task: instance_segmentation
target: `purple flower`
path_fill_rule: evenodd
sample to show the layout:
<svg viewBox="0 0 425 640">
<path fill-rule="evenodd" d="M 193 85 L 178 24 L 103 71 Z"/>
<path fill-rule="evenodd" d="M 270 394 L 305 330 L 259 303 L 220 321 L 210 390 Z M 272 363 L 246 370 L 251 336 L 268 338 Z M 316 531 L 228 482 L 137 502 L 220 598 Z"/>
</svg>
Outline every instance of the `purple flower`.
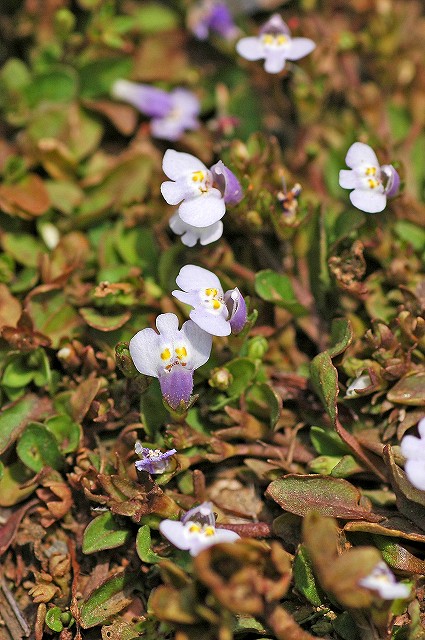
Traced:
<svg viewBox="0 0 425 640">
<path fill-rule="evenodd" d="M 189 403 L 193 387 L 193 374 L 194 370 L 206 363 L 210 355 L 212 343 L 212 337 L 190 320 L 184 323 L 181 330 L 178 329 L 178 317 L 171 313 L 158 315 L 156 323 L 159 334 L 149 327 L 140 331 L 130 340 L 129 351 L 136 368 L 142 374 L 158 377 L 163 396 L 166 401 L 174 410 Z"/>
<path fill-rule="evenodd" d="M 413 486 L 421 490 L 425 491 L 425 417 L 418 422 L 419 438 L 411 435 L 404 436 L 401 442 L 401 453 L 406 458 L 406 462 L 404 466 L 407 477 Z"/>
<path fill-rule="evenodd" d="M 252 61 L 264 58 L 265 62 L 264 68 L 269 73 L 279 73 L 285 66 L 286 60 L 295 61 L 309 54 L 316 46 L 314 42 L 308 38 L 292 38 L 288 27 L 279 14 L 274 14 L 261 29 L 257 37 L 247 37 L 240 39 L 236 45 L 236 49 L 239 54 L 246 59 Z"/>
<path fill-rule="evenodd" d="M 410 596 L 411 588 L 408 584 L 397 583 L 393 574 L 384 561 L 380 561 L 374 568 L 371 574 L 360 580 L 358 584 L 363 587 L 373 591 L 376 591 L 380 597 L 385 600 L 405 599 Z"/>
<path fill-rule="evenodd" d="M 153 450 L 142 446 L 139 440 L 135 442 L 135 453 L 142 458 L 134 463 L 138 471 L 146 471 L 151 474 L 161 474 L 165 472 L 169 466 L 169 462 L 168 458 L 178 452 L 175 448 L 163 453 L 158 449 Z"/>
<path fill-rule="evenodd" d="M 216 32 L 225 39 L 230 40 L 238 36 L 239 31 L 235 24 L 231 13 L 226 3 L 215 0 L 203 0 L 191 9 L 188 16 L 188 27 L 197 38 L 201 40 L 207 40 L 210 30 Z"/>
<path fill-rule="evenodd" d="M 240 201 L 243 195 L 241 187 L 235 176 L 221 161 L 209 169 L 198 159 L 193 155 L 168 149 L 163 157 L 163 171 L 171 180 L 162 183 L 161 192 L 167 203 L 173 205 L 179 204 L 178 213 L 181 221 L 193 227 L 207 228 L 216 223 L 224 216 L 226 209 L 226 203 L 234 204 Z"/>
<path fill-rule="evenodd" d="M 182 88 L 177 88 L 169 92 L 147 85 L 135 83 L 124 80 L 117 80 L 112 87 L 112 95 L 131 104 L 144 114 L 151 118 L 151 132 L 154 137 L 174 141 L 179 139 L 185 130 L 193 130 L 199 128 L 198 116 L 200 111 L 200 104 L 198 98 L 191 92 Z"/>
<path fill-rule="evenodd" d="M 392 197 L 397 194 L 400 183 L 399 175 L 392 165 L 386 165 L 380 166 L 375 153 L 371 147 L 361 142 L 355 142 L 348 150 L 345 160 L 351 170 L 341 170 L 339 174 L 339 183 L 342 188 L 353 189 L 349 196 L 353 205 L 364 212 L 375 213 L 383 211 L 386 205 L 387 197 Z"/>
<path fill-rule="evenodd" d="M 201 245 L 207 245 L 219 239 L 223 233 L 223 224 L 221 220 L 213 224 L 206 227 L 196 227 L 188 224 L 182 221 L 177 211 L 171 218 L 169 222 L 169 226 L 175 234 L 180 235 L 183 244 L 189 247 L 194 247 L 199 240 Z"/>
<path fill-rule="evenodd" d="M 232 332 L 237 333 L 241 331 L 246 321 L 247 315 L 245 302 L 237 287 L 224 293 L 219 280 L 215 274 L 203 268 L 193 265 L 185 265 L 180 271 L 175 283 L 184 291 L 174 290 L 172 293 L 178 300 L 193 307 L 189 317 L 202 329 L 215 336 L 227 336 Z"/>
<path fill-rule="evenodd" d="M 215 517 L 212 510 L 212 504 L 208 502 L 204 502 L 199 506 L 192 509 L 187 512 L 181 521 L 168 520 L 164 520 L 160 523 L 159 528 L 161 532 L 173 545 L 182 550 L 188 550 L 192 556 L 196 556 L 203 550 L 215 544 L 223 542 L 233 542 L 240 538 L 238 534 L 232 531 L 224 529 L 215 530 Z"/>
</svg>

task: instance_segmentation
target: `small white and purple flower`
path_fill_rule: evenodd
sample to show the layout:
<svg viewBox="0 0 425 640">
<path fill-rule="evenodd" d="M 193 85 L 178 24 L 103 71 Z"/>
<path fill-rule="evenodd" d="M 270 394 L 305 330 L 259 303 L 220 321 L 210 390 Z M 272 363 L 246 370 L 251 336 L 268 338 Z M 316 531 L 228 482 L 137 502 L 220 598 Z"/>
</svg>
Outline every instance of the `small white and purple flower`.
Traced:
<svg viewBox="0 0 425 640">
<path fill-rule="evenodd" d="M 378 213 L 385 209 L 388 197 L 394 197 L 399 192 L 400 180 L 399 176 L 393 165 L 384 165 L 380 166 L 376 154 L 369 145 L 356 141 L 348 150 L 345 160 L 351 170 L 341 170 L 339 174 L 339 183 L 342 188 L 353 189 L 350 194 L 350 200 L 355 207 L 367 213 Z"/>
<path fill-rule="evenodd" d="M 413 486 L 421 490 L 425 491 L 425 417 L 418 422 L 419 438 L 411 435 L 404 436 L 400 444 L 402 454 L 406 459 L 404 467 L 407 477 Z"/>
<path fill-rule="evenodd" d="M 220 281 L 216 275 L 208 270 L 194 265 L 185 265 L 180 271 L 176 279 L 176 283 L 183 291 L 175 290 L 171 293 L 180 301 L 193 307 L 190 313 L 190 318 L 202 329 L 214 336 L 228 336 L 231 332 L 238 333 L 243 329 L 247 319 L 247 309 L 243 297 L 237 288 L 229 290 L 224 293 Z"/>
<path fill-rule="evenodd" d="M 377 564 L 369 575 L 359 581 L 359 585 L 377 593 L 381 599 L 388 600 L 403 599 L 408 598 L 411 592 L 411 588 L 409 585 L 401 583 L 397 583 L 394 575 L 383 560 Z"/>
<path fill-rule="evenodd" d="M 151 132 L 154 137 L 171 141 L 178 140 L 186 130 L 195 130 L 199 128 L 198 118 L 200 111 L 200 102 L 194 93 L 183 88 L 177 88 L 169 92 L 149 85 L 136 83 L 125 80 L 117 80 L 112 87 L 112 96 L 129 103 L 151 119 Z"/>
<path fill-rule="evenodd" d="M 129 350 L 135 366 L 140 373 L 158 378 L 163 396 L 170 407 L 175 410 L 188 405 L 193 389 L 193 371 L 208 361 L 212 345 L 212 336 L 204 331 L 191 320 L 186 321 L 179 331 L 178 326 L 178 317 L 170 312 L 157 316 L 156 323 L 159 334 L 151 328 L 146 328 L 138 332 L 130 341 Z"/>
<path fill-rule="evenodd" d="M 264 25 L 261 29 L 257 37 L 245 37 L 238 41 L 236 45 L 236 50 L 241 56 L 250 61 L 254 61 L 265 58 L 264 68 L 269 73 L 278 73 L 284 69 L 287 60 L 291 61 L 295 61 L 300 59 L 312 52 L 316 46 L 314 42 L 308 38 L 292 38 L 290 30 L 279 14 L 274 14 Z"/>
<path fill-rule="evenodd" d="M 211 502 L 205 502 L 200 505 L 188 511 L 181 521 L 176 521 L 167 519 L 162 521 L 159 526 L 160 532 L 177 548 L 183 550 L 188 550 L 192 556 L 195 556 L 208 547 L 218 543 L 225 542 L 232 543 L 241 537 L 238 534 L 232 531 L 224 529 L 216 529 L 215 524 L 215 519 Z"/>
<path fill-rule="evenodd" d="M 136 469 L 139 471 L 145 471 L 151 474 L 163 474 L 167 469 L 170 462 L 169 458 L 178 452 L 175 448 L 165 452 L 162 452 L 158 449 L 150 449 L 142 445 L 140 441 L 136 441 L 135 446 L 135 453 L 141 458 L 135 462 Z"/>
<path fill-rule="evenodd" d="M 219 0 L 203 0 L 191 8 L 188 15 L 188 27 L 193 34 L 200 40 L 207 40 L 211 30 L 227 40 L 232 40 L 238 36 L 239 30 L 235 24 L 231 13 L 226 3 Z"/>
<path fill-rule="evenodd" d="M 168 204 L 173 205 L 179 204 L 178 213 L 181 221 L 190 226 L 202 228 L 210 227 L 219 221 L 224 216 L 226 209 L 226 204 L 237 204 L 241 200 L 243 195 L 241 187 L 236 177 L 221 161 L 214 165 L 209 169 L 198 159 L 193 155 L 168 149 L 163 157 L 163 172 L 171 179 L 162 183 L 161 188 L 161 193 Z"/>
</svg>

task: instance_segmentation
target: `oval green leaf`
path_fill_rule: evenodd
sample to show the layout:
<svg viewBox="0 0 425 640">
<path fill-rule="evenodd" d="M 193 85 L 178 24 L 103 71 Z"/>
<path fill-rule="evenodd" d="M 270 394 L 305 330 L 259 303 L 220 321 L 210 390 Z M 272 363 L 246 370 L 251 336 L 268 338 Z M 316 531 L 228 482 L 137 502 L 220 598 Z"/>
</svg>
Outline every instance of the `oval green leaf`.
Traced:
<svg viewBox="0 0 425 640">
<path fill-rule="evenodd" d="M 98 551 L 120 547 L 127 542 L 130 536 L 129 529 L 121 525 L 115 517 L 110 512 L 106 512 L 96 518 L 86 527 L 83 538 L 82 551 L 86 554 L 90 554 Z"/>
<path fill-rule="evenodd" d="M 17 445 L 17 453 L 19 457 L 24 464 L 35 472 L 39 472 L 44 466 L 48 466 L 58 470 L 63 466 L 63 458 L 59 450 L 55 437 L 41 424 L 31 423 L 23 433 Z"/>
</svg>

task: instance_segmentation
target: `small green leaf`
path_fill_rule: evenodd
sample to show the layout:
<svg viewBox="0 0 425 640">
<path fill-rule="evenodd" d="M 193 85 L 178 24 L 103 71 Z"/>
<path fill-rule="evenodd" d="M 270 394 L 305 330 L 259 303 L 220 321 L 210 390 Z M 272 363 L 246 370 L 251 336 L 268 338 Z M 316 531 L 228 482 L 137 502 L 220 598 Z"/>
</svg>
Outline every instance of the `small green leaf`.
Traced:
<svg viewBox="0 0 425 640">
<path fill-rule="evenodd" d="M 82 548 L 84 554 L 88 554 L 108 549 L 120 547 L 128 541 L 130 534 L 129 529 L 121 525 L 113 515 L 109 511 L 97 517 L 89 523 L 84 532 Z"/>
<path fill-rule="evenodd" d="M 141 33 L 148 34 L 158 33 L 175 29 L 179 23 L 179 17 L 171 8 L 157 2 L 145 2 L 142 6 L 138 7 L 133 14 L 133 28 L 140 30 Z"/>
<path fill-rule="evenodd" d="M 244 392 L 255 376 L 256 372 L 256 366 L 254 362 L 248 358 L 236 358 L 226 364 L 225 368 L 228 370 L 233 377 L 233 379 L 226 391 L 227 394 L 232 397 L 234 396 L 238 397 Z"/>
<path fill-rule="evenodd" d="M 271 428 L 274 428 L 280 416 L 281 408 L 281 400 L 271 386 L 266 383 L 256 383 L 250 387 L 247 393 L 246 399 L 249 409 L 255 416 L 268 419 Z"/>
<path fill-rule="evenodd" d="M 300 591 L 309 602 L 315 606 L 322 606 L 322 600 L 315 579 L 312 565 L 304 545 L 301 545 L 298 550 L 294 560 L 293 568 L 295 584 L 298 591 Z"/>
<path fill-rule="evenodd" d="M 46 613 L 45 621 L 47 626 L 54 631 L 61 632 L 63 628 L 63 624 L 61 620 L 62 612 L 59 607 L 56 606 L 48 610 Z"/>
<path fill-rule="evenodd" d="M 28 394 L 12 405 L 4 409 L 0 414 L 0 454 L 4 452 L 20 435 L 25 428 L 31 421 L 39 419 L 47 413 L 50 405 L 40 400 L 35 394 Z"/>
<path fill-rule="evenodd" d="M 83 98 L 93 98 L 108 95 L 113 84 L 116 80 L 129 77 L 132 65 L 132 61 L 130 57 L 104 57 L 88 63 L 80 71 L 80 96 Z"/>
<path fill-rule="evenodd" d="M 413 246 L 414 249 L 421 252 L 425 250 L 425 230 L 409 221 L 405 220 L 398 220 L 394 225 L 394 232 L 398 235 L 400 239 Z"/>
<path fill-rule="evenodd" d="M 264 300 L 275 303 L 276 305 L 285 309 L 291 313 L 296 317 L 301 317 L 308 314 L 308 310 L 298 301 L 290 279 L 287 275 L 279 274 L 271 270 L 264 270 L 257 273 L 255 279 L 255 291 Z"/>
<path fill-rule="evenodd" d="M 138 531 L 136 541 L 136 550 L 139 557 L 143 562 L 151 564 L 152 563 L 156 563 L 163 560 L 162 558 L 152 551 L 151 546 L 151 540 L 150 529 L 148 525 L 143 525 Z"/>
<path fill-rule="evenodd" d="M 333 431 L 327 430 L 317 426 L 312 426 L 310 430 L 310 439 L 317 453 L 328 456 L 340 456 L 350 452 L 350 450 L 337 433 Z"/>
<path fill-rule="evenodd" d="M 54 416 L 45 422 L 45 427 L 55 436 L 62 454 L 66 454 L 76 451 L 78 448 L 82 433 L 81 427 L 78 423 L 74 422 L 70 416 L 66 414 Z"/>
<path fill-rule="evenodd" d="M 338 376 L 336 368 L 333 366 L 331 358 L 328 351 L 326 351 L 317 355 L 312 361 L 310 367 L 310 372 L 312 385 L 315 391 L 321 400 L 323 405 L 331 420 L 333 425 L 336 423 L 337 413 L 337 397 L 339 392 L 338 383 Z"/>
<path fill-rule="evenodd" d="M 25 88 L 25 93 L 29 106 L 33 107 L 42 102 L 55 102 L 64 103 L 72 101 L 76 94 L 77 90 L 77 76 L 74 70 L 70 68 L 60 67 L 62 68 L 53 69 L 43 74 L 35 76 L 33 81 Z"/>
<path fill-rule="evenodd" d="M 92 592 L 82 604 L 80 607 L 80 623 L 83 628 L 86 629 L 102 624 L 128 606 L 132 602 L 131 594 L 134 589 L 136 577 L 124 572 L 109 578 Z"/>
<path fill-rule="evenodd" d="M 42 424 L 34 423 L 30 423 L 22 435 L 17 445 L 17 453 L 22 462 L 35 472 L 39 471 L 45 466 L 49 466 L 55 469 L 60 469 L 63 464 L 63 459 L 60 453 L 55 437 Z"/>
</svg>

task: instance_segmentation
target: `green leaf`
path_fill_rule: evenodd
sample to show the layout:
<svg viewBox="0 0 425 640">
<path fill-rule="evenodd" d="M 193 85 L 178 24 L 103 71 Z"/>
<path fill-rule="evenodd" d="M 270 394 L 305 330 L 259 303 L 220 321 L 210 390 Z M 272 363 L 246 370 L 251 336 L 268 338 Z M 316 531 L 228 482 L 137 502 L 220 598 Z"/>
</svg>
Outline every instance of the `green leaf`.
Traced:
<svg viewBox="0 0 425 640">
<path fill-rule="evenodd" d="M 19 461 L 4 467 L 2 476 L 0 480 L 0 507 L 10 507 L 26 499 L 29 495 L 33 493 L 36 488 L 37 484 L 30 482 L 32 474 L 28 468 Z"/>
<path fill-rule="evenodd" d="M 28 267 L 37 267 L 39 263 L 39 258 L 41 254 L 47 252 L 42 242 L 33 236 L 21 232 L 17 233 L 10 233 L 3 233 L 1 239 L 1 243 L 5 252 L 12 256 L 18 263 Z"/>
<path fill-rule="evenodd" d="M 227 394 L 232 397 L 234 396 L 238 397 L 244 392 L 255 376 L 256 372 L 256 366 L 254 362 L 248 358 L 236 358 L 226 364 L 225 368 L 228 370 L 233 377 L 233 379 L 226 391 Z"/>
<path fill-rule="evenodd" d="M 298 300 L 289 277 L 267 269 L 257 273 L 255 279 L 255 291 L 261 298 L 287 310 L 296 317 L 300 317 L 308 315 L 308 311 Z"/>
<path fill-rule="evenodd" d="M 337 418 L 337 397 L 339 392 L 338 383 L 338 376 L 336 368 L 333 365 L 329 352 L 325 351 L 314 358 L 311 363 L 310 368 L 310 373 L 312 385 L 315 391 L 321 400 L 323 405 L 331 420 L 334 426 Z"/>
<path fill-rule="evenodd" d="M 47 610 L 45 620 L 47 626 L 54 631 L 61 632 L 63 628 L 63 624 L 61 620 L 62 612 L 59 607 L 56 606 Z"/>
<path fill-rule="evenodd" d="M 350 321 L 345 318 L 336 318 L 332 321 L 331 330 L 331 346 L 328 350 L 330 357 L 333 358 L 346 350 L 351 343 L 353 338 L 353 332 Z"/>
<path fill-rule="evenodd" d="M 55 437 L 42 424 L 34 423 L 30 423 L 22 435 L 17 445 L 17 453 L 22 462 L 35 472 L 39 471 L 45 466 L 49 466 L 55 469 L 60 469 L 63 464 L 63 458 L 59 450 Z"/>
<path fill-rule="evenodd" d="M 350 452 L 350 450 L 337 433 L 333 431 L 327 430 L 317 426 L 312 426 L 310 429 L 310 439 L 317 453 L 328 456 L 340 456 Z"/>
<path fill-rule="evenodd" d="M 127 542 L 130 536 L 129 529 L 121 525 L 113 515 L 109 511 L 97 517 L 89 523 L 84 532 L 82 548 L 83 553 L 88 554 L 108 549 L 116 548 L 121 546 Z"/>
<path fill-rule="evenodd" d="M 405 220 L 398 220 L 394 226 L 394 232 L 398 235 L 400 239 L 413 246 L 415 250 L 422 252 L 425 250 L 425 229 L 418 226 L 409 221 Z"/>
<path fill-rule="evenodd" d="M 126 57 L 113 57 L 109 58 L 105 57 L 90 62 L 80 70 L 80 96 L 83 98 L 93 98 L 109 95 L 112 85 L 116 80 L 129 77 L 132 69 L 132 60 L 130 56 Z"/>
<path fill-rule="evenodd" d="M 281 401 L 271 386 L 266 383 L 257 383 L 252 385 L 247 392 L 246 399 L 249 410 L 251 413 L 260 418 L 268 419 L 271 428 L 274 428 L 280 416 L 281 408 Z"/>
<path fill-rule="evenodd" d="M 179 17 L 170 7 L 156 2 L 144 2 L 143 6 L 137 7 L 133 14 L 133 28 L 140 30 L 141 33 L 148 34 L 158 33 L 175 29 L 179 24 Z"/>
<path fill-rule="evenodd" d="M 131 594 L 134 588 L 137 577 L 124 572 L 107 579 L 103 584 L 96 588 L 80 606 L 80 621 L 82 628 L 87 629 L 102 624 L 128 606 L 132 602 Z"/>
<path fill-rule="evenodd" d="M 100 312 L 94 308 L 84 307 L 79 310 L 82 317 L 89 326 L 100 331 L 105 332 L 113 331 L 122 327 L 126 324 L 131 317 L 131 311 L 127 310 L 123 311 L 124 312 L 106 314 Z"/>
<path fill-rule="evenodd" d="M 46 429 L 54 435 L 59 446 L 61 452 L 65 455 L 69 453 L 74 452 L 78 449 L 82 433 L 81 425 L 73 421 L 71 417 L 66 414 L 54 416 L 45 422 Z"/>
<path fill-rule="evenodd" d="M 30 107 L 34 107 L 41 102 L 57 102 L 64 103 L 72 101 L 77 92 L 77 76 L 74 70 L 69 68 L 63 67 L 51 70 L 43 74 L 35 76 L 33 81 L 26 87 L 25 94 Z"/>
<path fill-rule="evenodd" d="M 31 421 L 38 419 L 45 415 L 49 409 L 49 405 L 33 394 L 28 394 L 12 405 L 4 409 L 0 414 L 0 454 L 4 452 L 20 435 Z"/>
<path fill-rule="evenodd" d="M 314 510 L 324 516 L 356 520 L 362 519 L 374 522 L 379 522 L 382 518 L 372 513 L 370 504 L 360 504 L 361 496 L 359 490 L 344 479 L 315 475 L 296 475 L 291 474 L 274 481 L 267 487 L 266 494 L 274 500 L 285 510 L 304 517 L 309 511 Z"/>
<path fill-rule="evenodd" d="M 136 550 L 139 557 L 143 562 L 151 564 L 152 563 L 156 563 L 163 560 L 162 558 L 152 551 L 151 546 L 151 540 L 150 529 L 148 525 L 143 525 L 138 531 L 136 541 Z"/>
<path fill-rule="evenodd" d="M 141 416 L 146 432 L 152 441 L 156 441 L 161 428 L 169 419 L 169 415 L 164 407 L 161 390 L 158 382 L 154 380 L 147 389 L 141 396 Z"/>
<path fill-rule="evenodd" d="M 304 545 L 301 545 L 298 550 L 294 560 L 293 569 L 295 584 L 297 589 L 309 602 L 315 606 L 322 606 L 322 599 L 319 593 L 318 587 L 315 580 L 313 569 L 310 559 Z"/>
</svg>

